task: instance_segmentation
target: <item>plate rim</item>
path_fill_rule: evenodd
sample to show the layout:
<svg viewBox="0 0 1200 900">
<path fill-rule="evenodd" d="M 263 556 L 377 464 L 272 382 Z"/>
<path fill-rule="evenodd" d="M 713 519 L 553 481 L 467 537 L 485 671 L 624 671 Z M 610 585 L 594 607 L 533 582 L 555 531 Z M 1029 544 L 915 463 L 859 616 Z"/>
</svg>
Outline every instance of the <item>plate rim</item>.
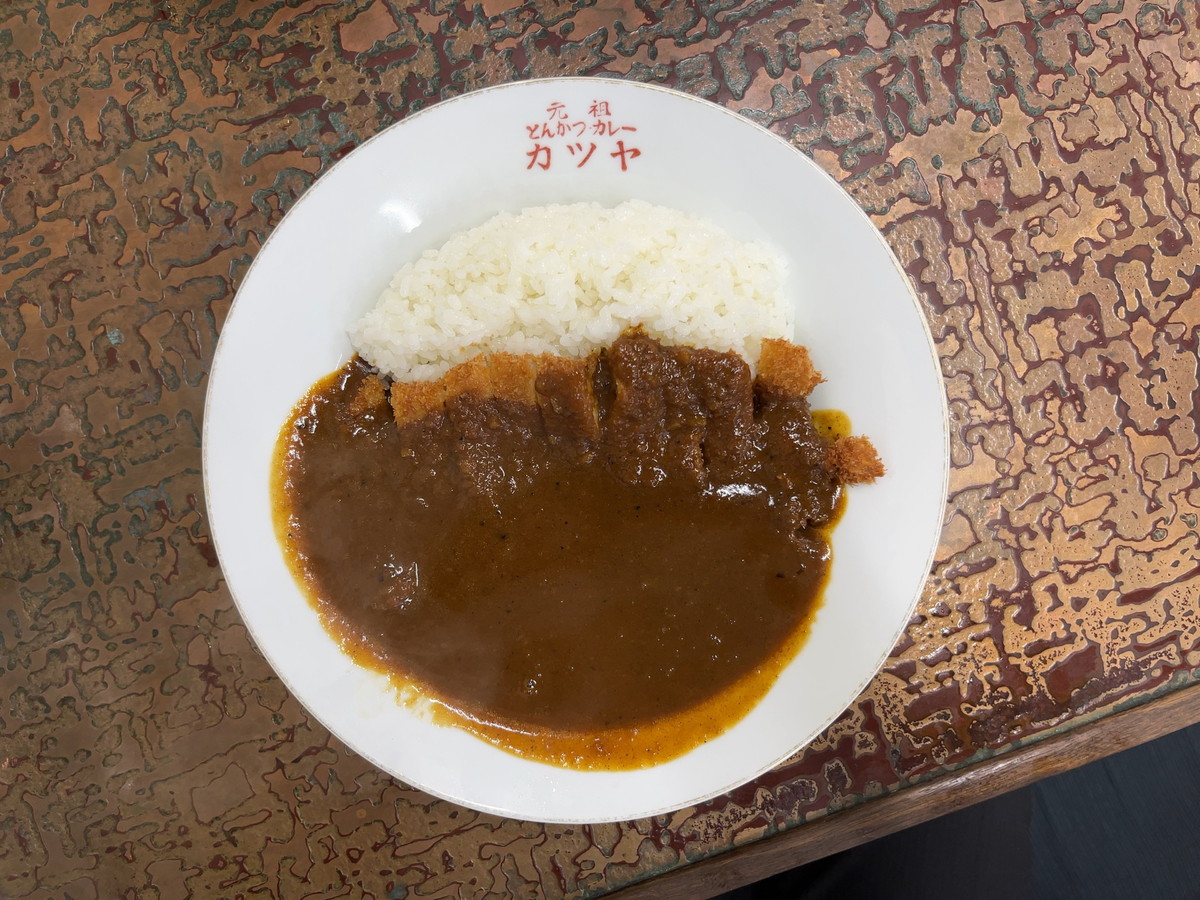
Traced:
<svg viewBox="0 0 1200 900">
<path fill-rule="evenodd" d="M 928 318 L 915 287 L 883 233 L 848 191 L 815 161 L 787 139 L 737 111 L 716 102 L 663 85 L 637 81 L 616 75 L 607 74 L 587 76 L 554 76 L 515 80 L 466 91 L 433 102 L 383 127 L 318 174 L 271 229 L 243 273 L 220 330 L 207 374 L 202 423 L 202 473 L 209 537 L 221 566 L 221 577 L 251 641 L 291 696 L 317 724 L 351 751 L 391 778 L 435 797 L 474 810 L 503 817 L 566 825 L 625 821 L 656 816 L 699 805 L 754 781 L 801 751 L 824 732 L 853 705 L 866 687 L 874 680 L 904 634 L 925 589 L 935 562 L 945 521 L 951 463 L 949 407 L 943 370 Z M 718 112 L 784 145 L 806 167 L 845 197 L 853 214 L 865 223 L 899 277 L 924 337 L 926 354 L 937 386 L 941 426 L 940 497 L 938 523 L 921 568 L 924 573 L 887 645 L 869 673 L 862 677 L 847 705 L 827 718 L 811 735 L 751 774 L 736 777 L 686 800 L 627 814 L 603 816 L 524 816 L 515 811 L 491 804 L 458 797 L 391 770 L 369 751 L 352 744 L 328 727 L 278 665 L 241 609 L 251 600 L 240 598 L 225 570 L 221 541 L 208 508 L 210 477 L 210 411 L 222 362 L 222 338 L 241 308 L 245 290 L 266 251 L 277 238 L 283 224 L 338 170 L 362 149 L 430 113 L 444 112 L 464 101 L 475 101 L 484 95 L 548 84 L 587 84 L 599 81 L 619 84 L 623 88 L 648 91 L 697 104 L 711 112 Z"/>
</svg>

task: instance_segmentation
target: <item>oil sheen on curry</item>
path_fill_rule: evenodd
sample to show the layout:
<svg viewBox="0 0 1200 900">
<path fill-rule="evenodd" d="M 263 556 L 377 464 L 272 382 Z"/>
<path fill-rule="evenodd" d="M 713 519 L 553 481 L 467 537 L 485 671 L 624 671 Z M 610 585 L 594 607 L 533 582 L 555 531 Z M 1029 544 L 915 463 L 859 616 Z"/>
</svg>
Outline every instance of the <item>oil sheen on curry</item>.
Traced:
<svg viewBox="0 0 1200 900">
<path fill-rule="evenodd" d="M 289 562 L 328 629 L 355 659 L 430 701 L 434 716 L 520 755 L 575 768 L 631 769 L 672 759 L 727 729 L 751 709 L 802 645 L 830 568 L 829 534 L 842 504 L 842 486 L 883 474 L 869 441 L 839 433 L 835 417 L 812 416 L 806 396 L 819 380 L 802 346 L 766 340 L 755 378 L 738 354 L 665 345 L 634 329 L 588 359 L 492 354 L 469 360 L 434 382 L 386 384 L 357 358 L 313 387 L 280 434 L 275 492 L 276 525 Z"/>
</svg>

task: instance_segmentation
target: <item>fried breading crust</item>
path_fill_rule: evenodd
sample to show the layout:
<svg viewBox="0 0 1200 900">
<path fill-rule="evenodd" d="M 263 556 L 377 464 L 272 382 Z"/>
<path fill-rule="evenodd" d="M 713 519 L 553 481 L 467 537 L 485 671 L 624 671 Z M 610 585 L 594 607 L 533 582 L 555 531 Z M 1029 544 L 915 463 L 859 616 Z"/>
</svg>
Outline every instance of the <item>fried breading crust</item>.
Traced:
<svg viewBox="0 0 1200 900">
<path fill-rule="evenodd" d="M 374 374 L 364 379 L 348 407 L 350 414 L 354 416 L 362 416 L 372 412 L 385 403 L 388 399 L 385 385 L 381 379 Z"/>
<path fill-rule="evenodd" d="M 445 387 L 442 381 L 422 381 L 420 382 L 393 382 L 389 392 L 390 402 L 397 427 L 402 427 L 434 415 L 440 416 L 444 414 Z"/>
<path fill-rule="evenodd" d="M 450 369 L 440 380 L 425 382 L 396 382 L 391 385 L 389 399 L 398 428 L 433 416 L 440 421 L 449 400 L 466 395 L 538 406 L 548 438 L 576 456 L 588 456 L 600 436 L 596 399 L 590 388 L 597 363 L 597 355 L 581 361 L 548 355 L 535 356 L 500 353 L 482 354 Z M 806 397 L 824 380 L 814 367 L 806 348 L 780 339 L 764 339 L 755 383 L 772 393 Z M 886 470 L 873 444 L 866 436 L 844 436 L 829 443 L 826 459 L 832 474 L 843 484 L 869 483 L 884 475 Z M 365 384 L 361 398 L 363 404 L 377 403 L 384 384 L 374 377 Z M 745 415 L 751 416 L 747 391 Z M 629 335 L 635 339 L 642 333 L 637 329 Z"/>
<path fill-rule="evenodd" d="M 803 397 L 807 397 L 817 385 L 824 381 L 823 377 L 814 367 L 806 347 L 780 339 L 767 338 L 762 340 L 757 379 L 774 390 Z"/>
<path fill-rule="evenodd" d="M 828 463 L 838 480 L 845 484 L 856 484 L 872 482 L 885 474 L 886 470 L 875 448 L 866 436 L 845 436 L 835 440 L 830 446 L 827 456 Z"/>
</svg>

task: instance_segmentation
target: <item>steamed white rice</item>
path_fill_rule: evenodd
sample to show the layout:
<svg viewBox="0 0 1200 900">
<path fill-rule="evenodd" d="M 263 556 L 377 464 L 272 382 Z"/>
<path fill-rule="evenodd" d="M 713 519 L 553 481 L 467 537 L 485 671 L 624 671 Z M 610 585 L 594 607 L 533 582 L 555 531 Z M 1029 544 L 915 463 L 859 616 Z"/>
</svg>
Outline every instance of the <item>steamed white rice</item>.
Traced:
<svg viewBox="0 0 1200 900">
<path fill-rule="evenodd" d="M 792 337 L 792 306 L 783 295 L 784 259 L 765 245 L 735 240 L 716 225 L 681 212 L 630 200 L 612 209 L 588 203 L 529 208 L 518 214 L 501 213 L 477 227 L 457 234 L 442 246 L 401 267 L 373 308 L 349 332 L 356 351 L 382 372 L 402 380 L 432 379 L 479 352 L 548 353 L 579 357 L 612 342 L 625 328 L 639 324 L 659 340 L 740 353 L 753 367 L 762 337 Z"/>
</svg>

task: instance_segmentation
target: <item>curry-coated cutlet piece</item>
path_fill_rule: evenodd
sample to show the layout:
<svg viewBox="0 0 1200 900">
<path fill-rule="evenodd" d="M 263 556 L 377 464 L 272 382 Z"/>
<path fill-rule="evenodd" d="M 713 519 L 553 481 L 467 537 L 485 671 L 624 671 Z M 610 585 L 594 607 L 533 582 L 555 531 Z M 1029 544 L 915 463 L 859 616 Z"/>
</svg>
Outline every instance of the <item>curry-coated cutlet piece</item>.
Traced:
<svg viewBox="0 0 1200 900">
<path fill-rule="evenodd" d="M 569 459 L 580 461 L 590 460 L 594 456 L 600 436 L 599 409 L 593 390 L 593 373 L 598 361 L 598 354 L 594 354 L 585 359 L 575 359 L 548 354 L 536 358 L 535 395 L 548 441 Z"/>
<path fill-rule="evenodd" d="M 493 396 L 491 368 L 489 358 L 482 353 L 450 368 L 441 378 L 445 393 L 445 402 L 449 404 L 461 397 L 467 396 L 484 398 Z"/>
<path fill-rule="evenodd" d="M 392 382 L 388 394 L 396 426 L 401 428 L 428 418 L 436 420 L 433 424 L 440 425 L 444 416 L 444 404 L 446 393 L 444 381 Z"/>
<path fill-rule="evenodd" d="M 758 369 L 758 382 L 782 393 L 807 397 L 824 379 L 813 365 L 806 347 L 781 339 L 767 338 L 762 341 Z"/>
<path fill-rule="evenodd" d="M 761 461 L 756 457 L 754 440 L 756 435 L 753 379 L 748 364 L 737 354 L 699 348 L 689 354 L 687 368 L 691 386 L 703 410 L 705 418 L 702 451 L 711 483 L 717 487 L 749 481 L 761 467 Z"/>
<path fill-rule="evenodd" d="M 370 414 L 385 404 L 388 398 L 386 389 L 382 380 L 376 375 L 372 374 L 364 378 L 349 403 L 347 408 L 350 414 L 355 417 L 360 417 Z"/>
<path fill-rule="evenodd" d="M 486 358 L 477 356 L 450 369 L 441 378 L 430 381 L 393 381 L 389 390 L 389 398 L 396 424 L 400 428 L 429 418 L 432 424 L 440 426 L 444 422 L 446 402 L 461 396 L 492 397 L 492 373 Z"/>
<path fill-rule="evenodd" d="M 886 470 L 875 448 L 866 436 L 845 436 L 836 439 L 830 446 L 827 455 L 827 463 L 839 481 L 844 484 L 854 484 L 869 483 L 884 475 Z"/>
<path fill-rule="evenodd" d="M 531 453 L 530 442 L 544 440 L 541 419 L 536 406 L 535 380 L 536 368 L 532 357 L 505 353 L 478 355 L 454 367 L 443 376 L 446 414 L 457 450 L 455 456 L 462 475 L 478 494 L 494 501 L 516 489 L 532 476 L 528 461 L 536 452 Z M 497 427 L 502 422 L 508 423 L 503 434 Z M 502 454 L 498 448 L 507 443 L 507 454 Z"/>
<path fill-rule="evenodd" d="M 535 359 L 531 356 L 506 353 L 479 354 L 451 368 L 439 379 L 432 381 L 408 382 L 392 382 L 391 401 L 397 425 L 402 426 L 443 408 L 445 404 L 463 396 L 485 399 L 492 398 L 518 403 L 532 404 L 536 402 L 534 384 L 537 368 Z"/>
<path fill-rule="evenodd" d="M 669 347 L 650 337 L 640 327 L 626 330 L 612 345 L 607 352 L 615 389 L 613 402 L 604 420 L 601 443 L 608 463 L 627 483 L 656 484 L 669 474 L 702 483 L 707 477 L 702 450 L 705 430 L 704 410 L 689 383 L 685 366 L 689 349 Z"/>
<path fill-rule="evenodd" d="M 773 391 L 807 397 L 816 386 L 825 380 L 813 365 L 806 347 L 778 339 L 763 339 L 759 363 L 758 382 Z M 872 442 L 866 436 L 845 436 L 837 439 L 827 448 L 826 461 L 836 478 L 843 484 L 869 483 L 884 475 L 885 469 Z"/>
<path fill-rule="evenodd" d="M 543 440 L 544 430 L 536 386 L 539 368 L 539 357 L 500 352 L 479 354 L 449 369 L 439 380 L 415 383 L 393 383 L 392 406 L 397 426 L 414 441 L 436 440 L 428 425 L 432 423 L 447 432 L 439 437 L 442 443 L 454 448 L 453 454 L 463 478 L 479 495 L 494 498 L 517 488 L 532 475 L 527 461 L 534 455 L 520 445 L 510 446 L 508 458 L 502 458 L 496 443 L 504 439 L 495 430 L 499 423 L 508 422 L 510 443 L 519 433 L 527 440 Z"/>
<path fill-rule="evenodd" d="M 613 383 L 613 400 L 602 421 L 601 447 L 606 464 L 626 483 L 657 483 L 661 476 L 668 437 L 666 426 L 666 401 L 662 390 L 647 389 L 660 379 L 663 362 L 663 348 L 638 329 L 621 335 L 608 349 L 605 357 Z"/>
<path fill-rule="evenodd" d="M 501 352 L 478 355 L 448 370 L 441 378 L 431 381 L 393 382 L 390 389 L 391 406 L 397 427 L 402 429 L 429 417 L 438 428 L 446 422 L 446 405 L 458 406 L 457 399 L 467 395 L 477 400 L 492 399 L 527 405 L 538 408 L 548 439 L 570 458 L 581 460 L 594 453 L 599 436 L 597 409 L 591 383 L 596 356 L 581 360 L 552 355 L 521 355 Z"/>
<path fill-rule="evenodd" d="M 694 388 L 692 374 L 695 352 L 691 347 L 677 346 L 668 349 L 660 385 L 666 404 L 666 429 L 668 438 L 664 460 L 668 471 L 677 471 L 699 486 L 707 482 L 710 474 L 706 460 L 705 445 L 711 442 L 708 432 L 708 412 L 701 398 Z"/>
<path fill-rule="evenodd" d="M 537 404 L 537 396 L 535 386 L 538 369 L 538 359 L 534 356 L 502 352 L 492 354 L 488 357 L 491 394 L 497 400 L 523 404 L 532 406 Z"/>
<path fill-rule="evenodd" d="M 455 366 L 437 381 L 392 383 L 389 398 L 397 427 L 419 424 L 423 436 L 448 424 L 455 434 L 460 466 L 470 482 L 487 493 L 504 472 L 492 453 L 494 439 L 489 426 L 499 403 L 523 419 L 527 435 L 540 434 L 570 461 L 588 462 L 603 448 L 605 461 L 624 481 L 637 482 L 671 472 L 719 486 L 752 475 L 762 464 L 754 446 L 765 437 L 775 456 L 791 453 L 788 435 L 767 430 L 759 416 L 778 403 L 808 407 L 805 399 L 823 379 L 813 365 L 806 348 L 780 339 L 765 339 L 753 382 L 745 362 L 734 354 L 663 345 L 638 327 L 625 332 L 608 348 L 581 360 L 552 355 L 481 354 Z M 818 455 L 835 479 L 844 484 L 871 483 L 886 471 L 868 437 L 847 435 L 830 442 Z M 365 381 L 353 403 L 367 410 L 379 401 L 384 384 L 373 376 Z M 605 404 L 597 393 L 597 375 L 606 369 L 613 395 Z M 766 405 L 756 412 L 755 393 Z M 521 471 L 520 459 L 510 461 Z"/>
</svg>

